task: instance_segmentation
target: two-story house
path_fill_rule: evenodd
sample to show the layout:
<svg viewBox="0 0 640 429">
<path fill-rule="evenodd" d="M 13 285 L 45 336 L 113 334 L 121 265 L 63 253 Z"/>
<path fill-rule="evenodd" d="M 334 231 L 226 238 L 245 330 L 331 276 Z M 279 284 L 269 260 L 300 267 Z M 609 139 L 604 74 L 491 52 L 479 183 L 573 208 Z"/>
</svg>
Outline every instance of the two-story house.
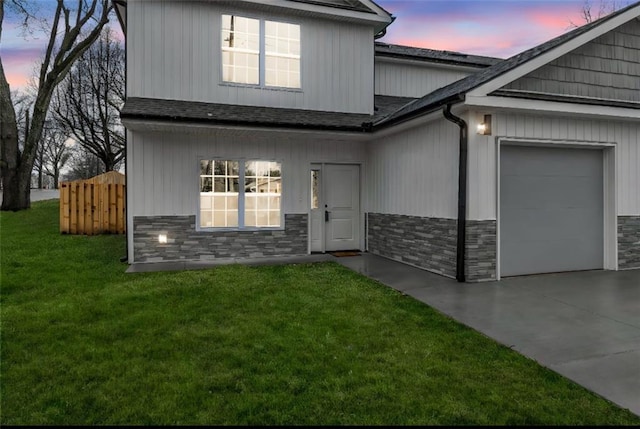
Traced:
<svg viewBox="0 0 640 429">
<path fill-rule="evenodd" d="M 114 0 L 126 35 L 127 57 L 127 101 L 120 115 L 127 130 L 127 238 L 129 263 L 261 257 L 356 249 L 388 257 L 462 281 L 494 280 L 504 276 L 575 270 L 640 268 L 640 2 L 506 60 L 378 43 L 394 17 L 370 0 Z"/>
</svg>

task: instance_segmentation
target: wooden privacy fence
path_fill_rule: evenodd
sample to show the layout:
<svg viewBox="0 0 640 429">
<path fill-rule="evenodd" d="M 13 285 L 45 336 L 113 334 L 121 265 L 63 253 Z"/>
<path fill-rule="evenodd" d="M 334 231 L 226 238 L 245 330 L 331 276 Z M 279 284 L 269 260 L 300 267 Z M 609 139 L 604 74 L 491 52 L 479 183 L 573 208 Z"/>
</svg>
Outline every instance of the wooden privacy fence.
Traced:
<svg viewBox="0 0 640 429">
<path fill-rule="evenodd" d="M 118 181 L 124 181 L 122 175 L 122 180 L 118 178 L 106 178 L 102 175 L 85 181 L 64 182 L 60 185 L 60 232 L 64 234 L 83 234 L 90 235 L 110 233 L 115 234 L 124 234 L 126 226 L 125 215 L 125 183 L 112 183 Z"/>
</svg>

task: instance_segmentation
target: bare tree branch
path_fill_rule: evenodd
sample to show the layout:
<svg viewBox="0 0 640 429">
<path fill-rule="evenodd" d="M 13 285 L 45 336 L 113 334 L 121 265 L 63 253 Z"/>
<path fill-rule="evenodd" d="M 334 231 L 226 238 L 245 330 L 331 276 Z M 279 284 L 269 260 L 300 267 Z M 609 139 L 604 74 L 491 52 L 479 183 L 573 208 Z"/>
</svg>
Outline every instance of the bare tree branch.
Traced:
<svg viewBox="0 0 640 429">
<path fill-rule="evenodd" d="M 124 50 L 120 43 L 114 39 L 111 31 L 107 27 L 103 34 L 93 46 L 85 52 L 75 64 L 64 81 L 56 92 L 52 105 L 52 111 L 57 121 L 63 125 L 68 135 L 72 136 L 87 152 L 97 157 L 102 163 L 105 171 L 115 170 L 124 156 L 124 130 L 119 120 L 119 112 L 124 102 Z"/>
<path fill-rule="evenodd" d="M 6 6 L 9 11 L 14 12 L 14 14 L 21 17 L 23 32 L 29 32 L 31 22 L 34 21 L 42 22 L 43 21 L 36 16 L 37 7 L 37 3 L 26 0 L 0 0 L 0 37 L 2 32 L 2 24 L 5 6 Z"/>
<path fill-rule="evenodd" d="M 59 23 L 60 15 L 64 7 L 63 0 L 58 0 L 58 6 L 55 13 L 51 29 L 51 33 L 49 39 L 45 53 L 45 57 L 41 66 L 39 81 L 39 86 L 43 86 L 45 80 L 46 74 L 49 68 L 49 63 L 50 63 L 56 41 L 56 34 Z"/>
<path fill-rule="evenodd" d="M 569 19 L 569 28 L 576 28 L 588 23 L 595 21 L 604 17 L 626 5 L 630 4 L 630 1 L 608 0 L 599 0 L 595 7 L 591 0 L 584 0 L 580 13 L 581 22 L 576 23 Z M 597 7 L 597 13 L 594 12 Z"/>
</svg>

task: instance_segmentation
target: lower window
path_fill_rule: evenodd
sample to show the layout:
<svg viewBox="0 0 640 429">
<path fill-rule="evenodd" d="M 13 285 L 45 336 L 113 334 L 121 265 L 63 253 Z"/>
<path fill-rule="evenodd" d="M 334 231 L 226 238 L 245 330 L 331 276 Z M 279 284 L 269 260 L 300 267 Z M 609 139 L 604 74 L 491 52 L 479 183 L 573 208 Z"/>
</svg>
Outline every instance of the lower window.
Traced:
<svg viewBox="0 0 640 429">
<path fill-rule="evenodd" d="M 281 192 L 282 188 L 281 171 L 281 163 L 268 161 L 208 160 L 200 160 L 200 228 L 273 228 L 281 226 Z"/>
</svg>

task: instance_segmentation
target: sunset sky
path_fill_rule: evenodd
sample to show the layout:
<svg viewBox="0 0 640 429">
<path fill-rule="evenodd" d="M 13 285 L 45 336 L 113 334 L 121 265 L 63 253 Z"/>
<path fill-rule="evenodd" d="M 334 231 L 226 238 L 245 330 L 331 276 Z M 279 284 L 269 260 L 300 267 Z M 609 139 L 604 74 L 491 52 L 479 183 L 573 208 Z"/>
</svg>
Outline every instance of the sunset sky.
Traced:
<svg viewBox="0 0 640 429">
<path fill-rule="evenodd" d="M 377 3 L 397 17 L 382 41 L 398 44 L 506 58 L 568 31 L 571 22 L 580 23 L 580 10 L 585 0 L 377 0 Z M 15 17 L 6 15 L 0 45 L 0 53 L 6 74 L 12 89 L 24 87 L 43 53 L 46 36 L 38 32 L 33 36 L 22 35 Z M 41 14 L 46 15 L 52 4 L 51 0 L 38 0 Z M 119 31 L 119 24 L 114 20 L 113 27 Z"/>
</svg>

